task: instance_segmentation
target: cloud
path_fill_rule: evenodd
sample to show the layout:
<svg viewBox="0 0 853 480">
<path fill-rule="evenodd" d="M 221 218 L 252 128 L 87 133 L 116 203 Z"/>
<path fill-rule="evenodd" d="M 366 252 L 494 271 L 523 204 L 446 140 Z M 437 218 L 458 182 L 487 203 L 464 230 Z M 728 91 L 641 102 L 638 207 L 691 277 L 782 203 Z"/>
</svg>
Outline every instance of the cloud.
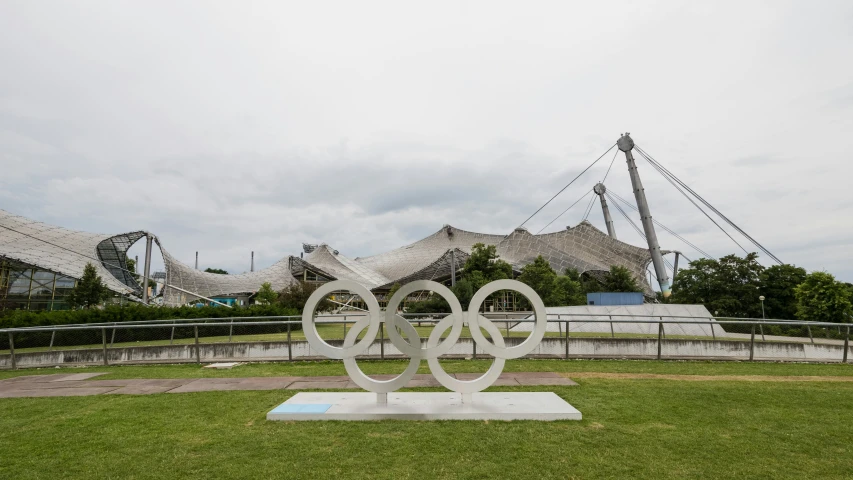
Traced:
<svg viewBox="0 0 853 480">
<path fill-rule="evenodd" d="M 153 231 L 170 252 L 191 265 L 198 250 L 201 265 L 246 271 L 252 249 L 259 268 L 300 250 L 302 242 L 327 242 L 350 257 L 374 254 L 415 241 L 448 223 L 467 230 L 504 234 L 519 224 L 629 130 L 640 145 L 783 260 L 853 281 L 851 205 L 848 183 L 852 169 L 844 140 L 853 128 L 853 117 L 845 114 L 853 66 L 837 59 L 853 56 L 850 2 L 822 2 L 820 6 L 747 4 L 732 18 L 729 5 L 666 3 L 643 7 L 554 3 L 524 7 L 494 4 L 436 4 L 415 10 L 395 3 L 336 6 L 210 3 L 203 10 L 188 4 L 111 4 L 94 7 L 56 3 L 47 16 L 36 4 L 0 4 L 0 208 L 51 223 L 92 232 Z M 654 217 L 717 257 L 740 250 L 642 159 L 637 161 Z M 608 190 L 634 201 L 623 155 L 610 153 L 525 226 L 535 233 L 607 175 Z M 644 239 L 614 210 L 618 238 L 640 246 Z M 585 198 L 547 230 L 578 224 L 589 201 Z M 658 231 L 663 246 L 700 256 L 668 233 Z M 597 201 L 588 218 L 604 230 Z"/>
</svg>

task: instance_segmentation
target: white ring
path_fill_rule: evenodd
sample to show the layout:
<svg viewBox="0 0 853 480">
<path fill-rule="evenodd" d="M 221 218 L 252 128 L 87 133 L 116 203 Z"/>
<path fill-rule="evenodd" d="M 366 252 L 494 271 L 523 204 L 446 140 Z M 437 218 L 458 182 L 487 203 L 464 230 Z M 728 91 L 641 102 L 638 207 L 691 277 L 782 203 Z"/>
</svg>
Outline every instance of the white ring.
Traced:
<svg viewBox="0 0 853 480">
<path fill-rule="evenodd" d="M 390 300 L 384 317 L 390 341 L 402 353 L 411 357 L 410 363 L 403 373 L 388 381 L 374 380 L 363 373 L 356 363 L 356 356 L 366 352 L 375 340 L 383 319 L 377 300 L 367 288 L 353 281 L 338 280 L 321 285 L 308 299 L 302 317 L 302 325 L 306 339 L 310 346 L 326 357 L 344 360 L 345 367 L 352 380 L 364 389 L 377 393 L 389 393 L 405 386 L 415 375 L 422 359 L 427 359 L 432 374 L 443 386 L 460 393 L 474 393 L 486 388 L 499 378 L 507 359 L 519 358 L 532 352 L 544 336 L 547 325 L 547 313 L 541 299 L 532 288 L 518 281 L 505 279 L 494 281 L 480 288 L 472 298 L 468 312 L 464 312 L 455 294 L 442 284 L 425 280 L 414 281 L 400 288 Z M 488 319 L 477 312 L 487 296 L 499 290 L 513 290 L 527 297 L 533 306 L 536 321 L 532 334 L 518 346 L 507 348 L 498 328 Z M 362 297 L 368 308 L 367 314 L 359 318 L 347 334 L 341 347 L 333 347 L 321 339 L 317 331 L 314 316 L 317 305 L 330 293 L 339 290 L 346 290 Z M 449 376 L 441 366 L 437 358 L 449 351 L 458 340 L 467 319 L 472 339 L 485 353 L 495 358 L 487 372 L 475 380 L 463 381 Z M 416 330 L 409 321 L 396 313 L 397 306 L 408 294 L 421 290 L 428 290 L 439 294 L 449 303 L 452 313 L 441 320 L 431 333 L 425 347 Z M 411 341 L 406 341 L 396 329 L 397 323 Z M 480 329 L 484 327 L 495 343 L 486 339 Z M 440 335 L 449 329 L 451 333 L 442 341 Z M 366 334 L 357 342 L 359 334 L 366 329 Z"/>
<path fill-rule="evenodd" d="M 399 376 L 389 380 L 376 380 L 368 376 L 358 367 L 355 357 L 348 357 L 343 359 L 345 368 L 352 381 L 362 388 L 375 393 L 390 393 L 406 386 L 417 372 L 421 359 L 412 357 L 408 366 Z M 369 324 L 365 316 L 356 322 L 347 334 L 344 343 L 344 347 L 352 346 L 357 336 Z M 413 340 L 420 349 L 421 342 L 419 336 L 415 328 L 408 322 L 401 322 L 401 327 L 409 338 Z"/>
<path fill-rule="evenodd" d="M 461 305 L 453 292 L 445 286 L 437 282 L 426 280 L 418 280 L 407 284 L 398 289 L 389 301 L 385 314 L 385 320 L 389 338 L 394 346 L 402 353 L 413 358 L 423 359 L 435 358 L 448 352 L 458 340 L 463 329 L 464 314 Z M 398 316 L 396 312 L 397 307 L 402 300 L 411 293 L 419 290 L 427 290 L 441 295 L 450 306 L 452 313 L 448 318 L 453 317 L 453 324 L 450 332 L 443 342 L 436 346 L 424 348 L 415 347 L 404 340 L 395 327 Z"/>
<path fill-rule="evenodd" d="M 354 356 L 366 352 L 370 344 L 374 341 L 379 330 L 381 315 L 379 304 L 375 297 L 367 288 L 356 282 L 348 280 L 336 280 L 322 285 L 314 291 L 307 301 L 303 311 L 302 320 L 303 332 L 310 346 L 326 357 L 334 359 L 341 359 Z M 368 307 L 368 315 L 364 318 L 368 319 L 368 330 L 364 337 L 355 345 L 341 348 L 332 346 L 325 342 L 318 334 L 314 320 L 314 312 L 318 304 L 327 294 L 340 290 L 344 290 L 357 294 L 362 298 Z"/>
<path fill-rule="evenodd" d="M 473 380 L 464 381 L 452 377 L 444 371 L 439 362 L 438 358 L 430 358 L 427 360 L 431 372 L 434 378 L 443 386 L 453 391 L 464 394 L 479 392 L 491 386 L 499 377 L 503 370 L 505 363 L 505 359 L 501 358 L 495 358 L 489 369 L 481 376 Z M 448 327 L 448 317 L 437 324 L 434 328 L 429 338 L 427 345 L 430 346 L 438 343 L 438 338 Z M 487 321 L 482 324 L 499 347 L 504 347 L 504 340 L 499 330 L 490 322 Z"/>
<path fill-rule="evenodd" d="M 484 352 L 496 358 L 509 359 L 519 358 L 532 352 L 543 338 L 547 327 L 547 314 L 544 304 L 538 294 L 530 286 L 515 280 L 504 279 L 494 281 L 483 286 L 475 293 L 470 302 L 467 319 L 471 336 Z M 522 294 L 531 302 L 536 319 L 534 330 L 526 340 L 517 346 L 506 348 L 496 346 L 487 340 L 480 331 L 480 317 L 484 322 L 482 326 L 488 331 L 492 332 L 485 324 L 491 324 L 491 321 L 479 315 L 478 311 L 487 296 L 499 290 L 512 290 Z"/>
</svg>

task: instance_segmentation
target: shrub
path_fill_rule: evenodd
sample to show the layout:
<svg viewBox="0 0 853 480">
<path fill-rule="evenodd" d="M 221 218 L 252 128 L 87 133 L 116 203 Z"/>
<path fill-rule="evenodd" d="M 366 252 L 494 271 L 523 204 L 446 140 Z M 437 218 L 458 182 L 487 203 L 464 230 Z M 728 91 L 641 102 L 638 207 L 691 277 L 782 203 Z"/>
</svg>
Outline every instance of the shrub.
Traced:
<svg viewBox="0 0 853 480">
<path fill-rule="evenodd" d="M 89 309 L 70 311 L 36 312 L 18 310 L 9 312 L 0 318 L 0 328 L 15 328 L 80 324 L 137 322 L 155 320 L 248 317 L 277 316 L 292 316 L 301 315 L 300 311 L 279 305 L 255 305 L 248 307 L 193 307 L 189 306 L 173 307 L 158 307 L 138 305 L 118 306 L 114 305 L 99 309 Z M 164 329 L 152 328 L 142 329 L 121 329 L 120 341 L 143 341 L 168 339 L 171 332 L 167 334 Z M 15 334 L 15 346 L 26 347 L 47 346 L 50 342 L 51 332 L 19 332 Z M 77 344 L 99 342 L 101 337 L 90 332 L 77 331 L 74 335 L 69 334 L 57 335 L 54 342 L 56 346 Z M 234 335 L 246 334 L 275 333 L 287 331 L 287 325 L 253 326 L 239 326 L 235 324 Z M 230 327 L 204 327 L 203 336 L 228 335 Z M 191 327 L 176 327 L 174 338 L 187 338 L 195 335 Z M 296 330 L 302 327 L 298 324 L 293 324 L 290 329 Z"/>
</svg>

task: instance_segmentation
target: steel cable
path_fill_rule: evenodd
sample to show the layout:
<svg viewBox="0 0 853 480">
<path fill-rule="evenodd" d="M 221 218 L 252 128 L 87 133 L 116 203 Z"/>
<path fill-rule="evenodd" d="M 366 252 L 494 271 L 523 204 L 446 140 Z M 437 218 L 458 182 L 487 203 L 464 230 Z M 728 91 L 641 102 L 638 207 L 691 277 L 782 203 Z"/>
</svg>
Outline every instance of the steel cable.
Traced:
<svg viewBox="0 0 853 480">
<path fill-rule="evenodd" d="M 585 192 L 585 193 L 561 213 L 550 222 L 537 232 L 537 235 L 547 228 L 566 213 L 578 203 L 586 197 L 589 192 Z"/>
<path fill-rule="evenodd" d="M 674 231 L 657 220 L 653 218 L 654 223 L 689 246 L 706 257 L 714 259 L 715 257 L 709 254 Z M 636 211 L 639 211 L 637 207 L 611 190 L 608 190 L 608 193 L 612 194 L 615 198 Z"/>
<path fill-rule="evenodd" d="M 660 174 L 704 215 L 719 229 L 743 251 L 748 254 L 749 252 L 738 242 L 716 221 L 703 209 L 683 190 L 652 161 L 641 151 L 637 148 L 638 152 L 643 156 L 656 171 Z"/>
<path fill-rule="evenodd" d="M 784 263 L 732 221 L 686 184 L 647 153 L 641 147 L 634 145 L 639 153 L 665 177 L 670 177 L 683 187 L 715 213 L 733 228 L 743 235 L 747 239 L 763 252 L 780 264 Z"/>
<path fill-rule="evenodd" d="M 570 186 L 600 160 L 611 150 L 616 146 L 616 142 L 588 166 L 573 179 L 561 189 L 523 222 L 519 226 L 518 228 L 522 227 L 531 219 L 550 203 L 558 196 Z"/>
</svg>

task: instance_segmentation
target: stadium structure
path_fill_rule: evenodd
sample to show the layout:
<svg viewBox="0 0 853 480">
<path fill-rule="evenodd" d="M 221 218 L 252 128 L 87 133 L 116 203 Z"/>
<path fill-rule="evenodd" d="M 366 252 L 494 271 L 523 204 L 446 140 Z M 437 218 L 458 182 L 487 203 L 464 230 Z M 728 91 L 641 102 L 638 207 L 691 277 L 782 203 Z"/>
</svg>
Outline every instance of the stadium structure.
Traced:
<svg viewBox="0 0 853 480">
<path fill-rule="evenodd" d="M 50 310 L 67 308 L 62 299 L 81 276 L 87 263 L 92 263 L 110 290 L 132 301 L 144 302 L 144 278 L 127 269 L 127 251 L 136 242 L 151 238 L 161 249 L 166 270 L 162 294 L 165 305 L 182 305 L 203 299 L 213 302 L 215 298 L 241 295 L 249 297 L 268 281 L 273 289 L 280 290 L 298 281 L 316 283 L 339 279 L 355 280 L 381 296 L 395 285 L 421 279 L 449 283 L 460 273 L 475 243 L 497 246 L 497 254 L 518 272 L 541 254 L 559 273 L 571 267 L 582 273 L 602 273 L 608 271 L 611 265 L 622 265 L 632 272 L 648 294 L 653 293 L 645 278 L 645 272 L 651 260 L 648 250 L 613 239 L 585 221 L 575 227 L 554 233 L 533 235 L 521 227 L 506 235 L 474 233 L 447 225 L 423 239 L 389 252 L 362 258 L 349 258 L 326 244 L 303 246 L 305 257 L 287 256 L 265 269 L 237 275 L 221 275 L 200 271 L 178 260 L 161 245 L 159 238 L 144 230 L 117 234 L 95 234 L 66 229 L 39 222 L 0 210 L 0 309 Z"/>
<path fill-rule="evenodd" d="M 672 289 L 667 265 L 676 276 L 680 252 L 676 251 L 674 264 L 669 264 L 658 242 L 655 226 L 661 227 L 705 256 L 709 255 L 652 217 L 633 154 L 637 153 L 684 195 L 707 217 L 712 218 L 700 205 L 704 205 L 776 262 L 783 263 L 703 198 L 633 142 L 629 134 L 623 134 L 613 145 L 518 227 L 505 234 L 477 233 L 446 225 L 427 237 L 405 246 L 373 256 L 349 258 L 327 244 L 303 244 L 303 255 L 285 257 L 268 268 L 237 275 L 224 275 L 202 272 L 180 261 L 163 248 L 158 237 L 150 232 L 138 231 L 116 234 L 95 234 L 65 229 L 39 222 L 0 210 L 0 310 L 13 309 L 48 310 L 67 308 L 64 297 L 82 275 L 87 262 L 93 264 L 109 289 L 119 297 L 148 304 L 152 293 L 149 288 L 151 256 L 155 242 L 163 255 L 165 273 L 154 277 L 161 285 L 162 304 L 175 306 L 202 301 L 224 305 L 248 303 L 264 282 L 279 290 L 299 282 L 320 283 L 338 279 L 353 280 L 370 288 L 381 302 L 395 284 L 404 284 L 414 280 L 431 280 L 453 285 L 476 243 L 494 245 L 500 258 L 509 263 L 516 274 L 541 255 L 557 273 L 572 269 L 599 279 L 614 266 L 626 267 L 638 282 L 647 298 L 654 298 L 655 293 L 645 275 L 652 265 L 662 296 L 668 297 Z M 597 195 L 600 201 L 607 234 L 585 220 L 575 226 L 551 233 L 531 234 L 524 225 L 615 147 L 612 163 L 620 151 L 625 155 L 636 204 L 608 191 L 601 180 L 587 192 L 591 195 L 585 219 Z M 606 198 L 648 244 L 640 247 L 618 240 Z M 143 240 L 147 243 L 143 275 L 128 270 L 127 251 L 134 243 Z M 638 211 L 642 231 L 621 207 L 620 202 Z M 513 306 L 504 304 L 500 309 L 511 310 Z M 718 223 L 714 222 L 730 238 L 735 241 Z M 546 228 L 568 211 L 571 205 Z"/>
</svg>

